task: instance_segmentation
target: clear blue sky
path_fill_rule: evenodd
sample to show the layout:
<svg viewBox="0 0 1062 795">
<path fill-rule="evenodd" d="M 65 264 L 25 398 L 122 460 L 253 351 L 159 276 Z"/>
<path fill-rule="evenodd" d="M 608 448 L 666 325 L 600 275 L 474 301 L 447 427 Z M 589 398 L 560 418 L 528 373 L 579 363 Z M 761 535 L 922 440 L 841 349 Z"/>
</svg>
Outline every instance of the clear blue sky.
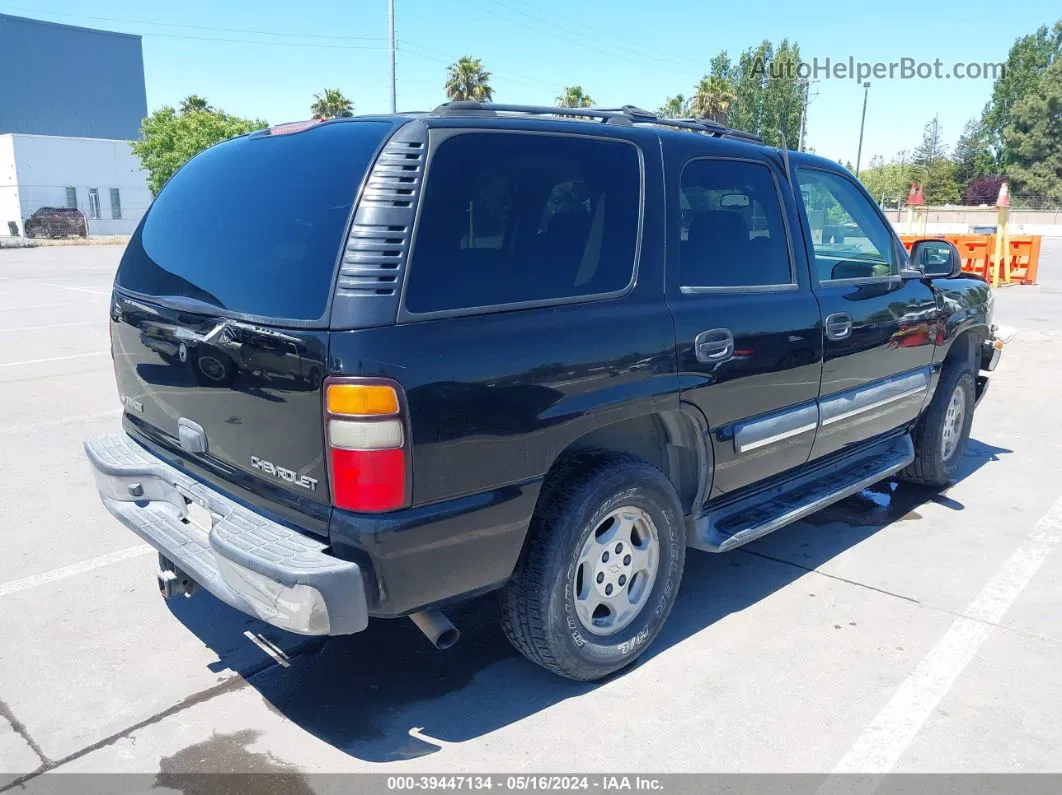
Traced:
<svg viewBox="0 0 1062 795">
<path fill-rule="evenodd" d="M 713 55 L 725 48 L 734 56 L 765 38 L 776 42 L 785 36 L 800 43 L 803 58 L 894 62 L 906 56 L 922 61 L 942 60 L 946 71 L 957 61 L 1003 61 L 1013 40 L 1062 15 L 1058 0 L 1026 0 L 1008 3 L 950 0 L 887 4 L 829 0 L 813 3 L 767 1 L 717 3 L 699 0 L 396 0 L 399 110 L 429 109 L 442 101 L 445 66 L 463 53 L 480 57 L 492 72 L 496 100 L 549 104 L 565 85 L 580 83 L 598 104 L 658 107 L 669 94 L 689 93 Z M 336 86 L 355 101 L 358 112 L 384 111 L 388 107 L 386 0 L 259 0 L 241 3 L 212 0 L 39 0 L 0 1 L 0 12 L 143 35 L 149 110 L 196 92 L 229 112 L 275 123 L 306 118 L 313 92 Z M 937 113 L 951 145 L 967 120 L 980 112 L 991 91 L 991 80 L 884 80 L 871 80 L 862 163 L 879 154 L 889 157 L 918 143 L 924 123 Z M 864 89 L 854 79 L 817 82 L 809 111 L 808 144 L 823 156 L 855 162 Z"/>
</svg>

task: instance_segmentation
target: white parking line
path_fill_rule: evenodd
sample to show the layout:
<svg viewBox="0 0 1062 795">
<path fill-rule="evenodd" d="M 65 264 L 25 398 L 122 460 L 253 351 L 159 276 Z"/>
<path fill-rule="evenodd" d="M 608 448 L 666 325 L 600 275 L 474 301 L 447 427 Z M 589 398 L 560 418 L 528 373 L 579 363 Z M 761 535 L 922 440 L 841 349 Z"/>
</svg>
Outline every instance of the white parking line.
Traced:
<svg viewBox="0 0 1062 795">
<path fill-rule="evenodd" d="M 0 584 L 0 597 L 8 595 L 77 575 L 96 569 L 126 560 L 142 556 L 155 551 L 152 547 L 144 544 L 95 557 L 91 559 L 20 579 Z"/>
<path fill-rule="evenodd" d="M 40 420 L 36 422 L 5 426 L 0 426 L 0 434 L 7 433 L 32 432 L 38 431 L 43 427 L 57 425 L 80 424 L 110 417 L 119 417 L 123 411 L 116 408 L 89 413 L 58 418 Z"/>
<path fill-rule="evenodd" d="M 36 284 L 53 288 L 69 290 L 109 297 L 112 293 L 109 291 L 102 291 L 60 284 L 37 282 Z"/>
<path fill-rule="evenodd" d="M 98 325 L 103 328 L 106 321 L 94 320 L 85 321 L 55 324 L 28 326 L 5 328 L 0 328 L 0 333 L 26 331 L 43 330 L 72 327 L 90 325 Z"/>
<path fill-rule="evenodd" d="M 917 735 L 926 720 L 1033 577 L 1062 535 L 1062 496 L 1036 524 L 1030 535 L 995 576 L 983 589 L 869 725 L 834 768 L 834 773 L 884 774 L 892 769 Z"/>
<path fill-rule="evenodd" d="M 41 363 L 74 359 L 96 356 L 107 355 L 109 351 L 98 351 L 87 353 L 70 355 L 57 357 L 53 357 L 31 360 L 26 360 L 14 362 L 0 363 L 0 367 L 9 367 Z"/>
<path fill-rule="evenodd" d="M 24 305 L 6 306 L 0 307 L 0 311 L 30 310 L 33 309 L 57 307 L 84 305 L 77 302 L 64 302 L 60 303 L 51 303 L 32 305 Z"/>
</svg>

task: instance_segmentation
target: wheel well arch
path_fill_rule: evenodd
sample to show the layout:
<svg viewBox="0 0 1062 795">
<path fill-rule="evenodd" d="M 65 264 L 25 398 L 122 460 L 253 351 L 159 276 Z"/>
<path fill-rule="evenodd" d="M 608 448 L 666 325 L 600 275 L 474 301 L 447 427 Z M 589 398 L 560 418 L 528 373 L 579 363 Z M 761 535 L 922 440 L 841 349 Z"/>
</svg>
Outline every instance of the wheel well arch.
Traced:
<svg viewBox="0 0 1062 795">
<path fill-rule="evenodd" d="M 968 327 L 959 332 L 952 340 L 948 347 L 943 360 L 944 367 L 963 363 L 964 360 L 969 362 L 975 374 L 978 368 L 977 359 L 980 345 L 987 337 L 989 332 L 987 327 L 978 325 Z"/>
<path fill-rule="evenodd" d="M 547 485 L 552 476 L 574 460 L 593 452 L 599 452 L 635 455 L 661 470 L 674 486 L 685 514 L 689 515 L 703 498 L 711 468 L 711 452 L 704 438 L 707 427 L 700 413 L 690 406 L 679 409 L 654 413 L 626 419 L 595 429 L 574 440 L 558 454 L 545 477 Z"/>
</svg>

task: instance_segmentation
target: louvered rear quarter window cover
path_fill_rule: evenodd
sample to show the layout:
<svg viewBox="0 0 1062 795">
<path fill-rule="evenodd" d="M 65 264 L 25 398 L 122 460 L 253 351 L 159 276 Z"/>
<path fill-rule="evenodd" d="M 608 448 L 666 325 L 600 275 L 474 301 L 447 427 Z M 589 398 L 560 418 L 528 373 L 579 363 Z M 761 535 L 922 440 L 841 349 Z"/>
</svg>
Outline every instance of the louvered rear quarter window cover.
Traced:
<svg viewBox="0 0 1062 795">
<path fill-rule="evenodd" d="M 427 148 L 427 129 L 423 123 L 414 121 L 405 125 L 385 144 L 367 178 L 345 247 L 339 273 L 333 310 L 332 328 L 375 326 L 394 321 L 404 268 L 407 261 L 417 203 L 422 187 Z"/>
</svg>

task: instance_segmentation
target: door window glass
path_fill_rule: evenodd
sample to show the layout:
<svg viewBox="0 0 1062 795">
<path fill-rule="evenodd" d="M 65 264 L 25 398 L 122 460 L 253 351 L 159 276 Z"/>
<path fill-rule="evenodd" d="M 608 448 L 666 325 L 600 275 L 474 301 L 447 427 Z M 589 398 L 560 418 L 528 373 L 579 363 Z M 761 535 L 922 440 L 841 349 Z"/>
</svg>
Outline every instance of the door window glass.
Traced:
<svg viewBox="0 0 1062 795">
<path fill-rule="evenodd" d="M 897 272 L 892 234 L 865 196 L 845 177 L 820 170 L 799 168 L 797 172 L 801 193 L 811 230 L 815 257 L 815 269 L 819 282 L 846 279 L 864 279 L 888 276 Z"/>
<path fill-rule="evenodd" d="M 701 159 L 690 162 L 683 169 L 680 186 L 681 229 L 679 247 L 681 285 L 687 287 L 730 287 L 787 285 L 794 283 L 790 252 L 776 185 L 767 165 L 742 161 Z"/>
</svg>

